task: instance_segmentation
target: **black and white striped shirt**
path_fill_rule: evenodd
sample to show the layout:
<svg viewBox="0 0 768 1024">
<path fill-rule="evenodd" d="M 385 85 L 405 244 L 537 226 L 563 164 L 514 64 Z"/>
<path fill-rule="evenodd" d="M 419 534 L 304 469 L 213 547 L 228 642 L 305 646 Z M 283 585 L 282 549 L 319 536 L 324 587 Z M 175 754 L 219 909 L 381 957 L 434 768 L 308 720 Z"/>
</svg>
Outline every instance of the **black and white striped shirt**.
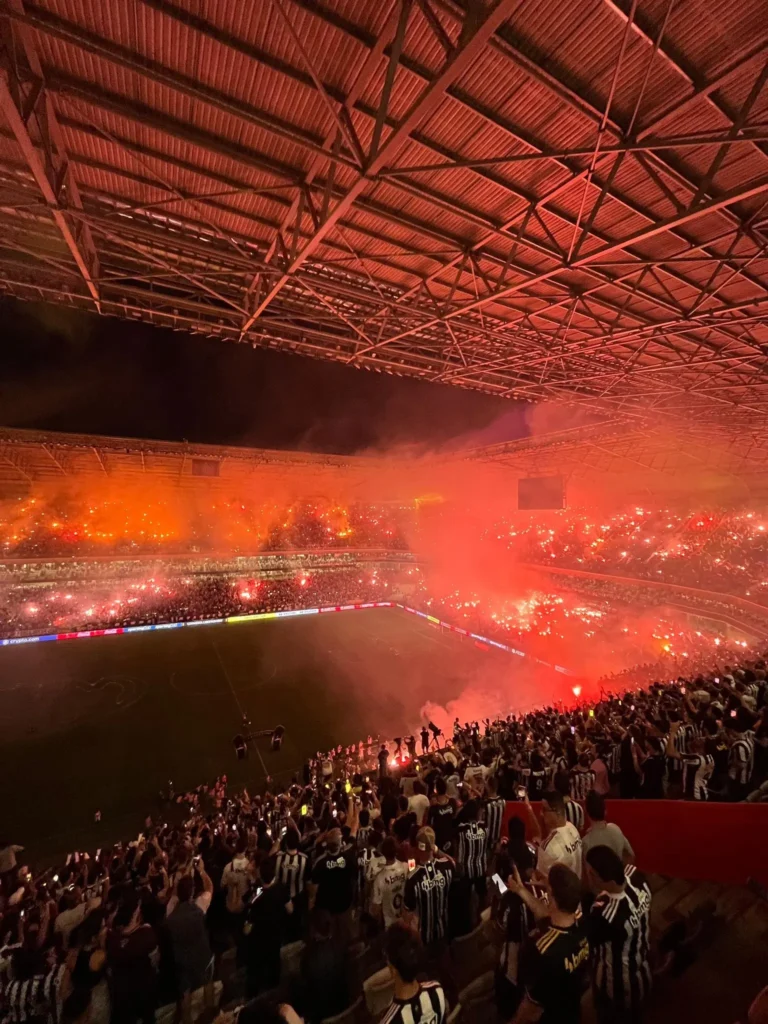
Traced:
<svg viewBox="0 0 768 1024">
<path fill-rule="evenodd" d="M 432 859 L 411 871 L 406 882 L 403 899 L 403 903 L 407 911 L 418 913 L 420 935 L 424 944 L 428 945 L 446 936 L 448 920 L 448 893 L 453 880 L 454 872 L 453 862 L 448 858 Z"/>
<path fill-rule="evenodd" d="M 622 893 L 614 894 L 602 893 L 598 895 L 591 909 L 589 921 L 589 933 L 594 965 L 594 985 L 601 996 L 617 1010 L 638 1007 L 649 991 L 651 984 L 651 971 L 649 963 L 649 949 L 651 892 L 645 877 L 632 864 L 625 867 L 625 885 Z"/>
<path fill-rule="evenodd" d="M 1 1021 L 5 1024 L 21 1024 L 28 1021 L 45 1022 L 45 1024 L 58 1024 L 61 1014 L 60 988 L 66 972 L 66 965 L 58 965 L 44 975 L 34 976 L 25 980 L 11 981 L 3 993 Z"/>
<path fill-rule="evenodd" d="M 474 821 L 460 823 L 457 828 L 457 868 L 462 876 L 473 879 L 484 877 L 486 873 L 486 869 L 488 849 L 488 834 L 486 828 L 482 823 Z"/>
<path fill-rule="evenodd" d="M 679 753 L 683 754 L 687 753 L 690 748 L 690 744 L 693 739 L 700 736 L 700 729 L 694 723 L 683 723 L 680 727 L 676 735 L 676 748 Z"/>
<path fill-rule="evenodd" d="M 368 844 L 368 839 L 374 828 L 370 825 L 366 826 L 359 826 L 357 834 L 357 843 L 358 849 L 366 848 Z"/>
<path fill-rule="evenodd" d="M 570 795 L 572 800 L 585 800 L 588 793 L 593 788 L 596 776 L 594 771 L 587 769 L 582 769 L 576 768 L 571 772 L 570 783 Z"/>
<path fill-rule="evenodd" d="M 487 834 L 488 849 L 493 850 L 500 839 L 503 820 L 506 802 L 502 797 L 496 797 L 486 801 L 484 812 L 484 817 Z"/>
<path fill-rule="evenodd" d="M 295 899 L 299 894 L 303 892 L 306 884 L 308 858 L 305 853 L 297 852 L 293 853 L 287 852 L 279 852 L 276 858 L 275 872 L 277 880 L 288 888 L 291 899 Z"/>
<path fill-rule="evenodd" d="M 687 754 L 681 758 L 683 765 L 683 792 L 686 799 L 705 800 L 709 799 L 708 784 L 714 769 L 714 758 L 708 754 Z"/>
<path fill-rule="evenodd" d="M 584 827 L 584 811 L 580 804 L 573 799 L 565 801 L 564 811 L 566 820 L 573 824 L 577 830 L 582 831 Z"/>
<path fill-rule="evenodd" d="M 745 785 L 750 782 L 754 767 L 754 734 L 750 729 L 742 733 L 740 738 L 735 741 L 730 750 L 729 759 L 729 776 L 734 782 Z"/>
<path fill-rule="evenodd" d="M 435 981 L 421 983 L 417 994 L 409 1000 L 394 1000 L 382 1018 L 381 1024 L 443 1024 L 446 1014 L 446 1000 L 444 992 L 439 982 Z"/>
</svg>

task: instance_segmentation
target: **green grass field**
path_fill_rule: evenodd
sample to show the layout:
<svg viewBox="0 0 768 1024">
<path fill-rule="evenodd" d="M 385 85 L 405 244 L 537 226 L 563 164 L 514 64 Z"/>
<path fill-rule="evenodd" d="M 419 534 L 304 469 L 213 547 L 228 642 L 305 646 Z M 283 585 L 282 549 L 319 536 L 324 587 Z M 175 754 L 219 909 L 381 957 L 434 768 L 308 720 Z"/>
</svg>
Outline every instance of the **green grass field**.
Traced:
<svg viewBox="0 0 768 1024">
<path fill-rule="evenodd" d="M 172 779 L 178 792 L 226 772 L 233 783 L 263 785 L 263 772 L 257 756 L 238 763 L 231 742 L 246 711 L 256 729 L 285 725 L 286 733 L 281 753 L 263 752 L 269 772 L 283 779 L 316 750 L 378 734 L 390 737 L 416 728 L 425 701 L 447 704 L 465 691 L 514 694 L 521 688 L 529 705 L 534 681 L 525 663 L 503 652 L 478 650 L 475 645 L 397 609 L 374 609 L 317 616 L 0 648 L 0 719 L 2 723 L 0 793 L 3 834 L 33 850 L 54 852 L 108 842 L 132 832 L 145 815 L 158 807 L 158 792 Z M 103 812 L 101 825 L 93 825 L 95 810 Z"/>
</svg>

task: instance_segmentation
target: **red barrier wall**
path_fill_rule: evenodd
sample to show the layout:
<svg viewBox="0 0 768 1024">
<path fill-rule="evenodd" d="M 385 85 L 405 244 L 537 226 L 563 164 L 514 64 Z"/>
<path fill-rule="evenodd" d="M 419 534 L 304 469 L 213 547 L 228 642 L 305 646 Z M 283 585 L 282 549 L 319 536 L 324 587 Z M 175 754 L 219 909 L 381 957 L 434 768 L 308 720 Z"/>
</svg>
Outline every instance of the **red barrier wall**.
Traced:
<svg viewBox="0 0 768 1024">
<path fill-rule="evenodd" d="M 607 818 L 621 827 L 635 850 L 637 866 L 642 870 L 685 879 L 719 882 L 725 884 L 745 884 L 750 877 L 768 885 L 768 804 L 701 803 L 685 801 L 609 800 L 607 804 Z M 524 804 L 511 802 L 507 804 L 506 820 L 517 815 L 528 823 L 528 816 Z M 539 814 L 541 804 L 535 803 L 534 810 Z"/>
</svg>

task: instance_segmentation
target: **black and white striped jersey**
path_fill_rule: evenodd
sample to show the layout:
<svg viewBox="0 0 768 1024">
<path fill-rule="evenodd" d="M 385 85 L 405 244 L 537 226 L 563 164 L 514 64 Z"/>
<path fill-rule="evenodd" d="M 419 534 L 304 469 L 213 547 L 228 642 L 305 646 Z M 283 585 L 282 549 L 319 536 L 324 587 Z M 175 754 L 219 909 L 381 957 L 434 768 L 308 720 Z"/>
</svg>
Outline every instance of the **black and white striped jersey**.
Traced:
<svg viewBox="0 0 768 1024">
<path fill-rule="evenodd" d="M 750 729 L 742 733 L 739 739 L 734 742 L 729 752 L 729 767 L 728 772 L 729 776 L 734 782 L 745 785 L 750 782 L 754 767 L 754 734 Z"/>
<path fill-rule="evenodd" d="M 575 828 L 581 832 L 584 828 L 584 811 L 580 804 L 575 801 L 575 799 L 570 799 L 565 802 L 564 812 L 567 821 L 574 825 Z"/>
<path fill-rule="evenodd" d="M 490 851 L 494 849 L 500 838 L 506 802 L 502 797 L 495 797 L 487 801 L 484 808 L 484 819 L 487 835 L 488 850 Z"/>
<path fill-rule="evenodd" d="M 448 858 L 437 858 L 415 868 L 407 877 L 403 899 L 403 904 L 408 911 L 417 913 L 419 920 L 419 929 L 423 943 L 427 945 L 446 936 L 448 923 L 448 893 L 454 877 L 454 863 Z"/>
<path fill-rule="evenodd" d="M 645 876 L 632 865 L 625 867 L 625 883 L 623 892 L 616 894 L 602 893 L 598 895 L 591 909 L 588 922 L 595 986 L 600 995 L 616 1009 L 629 1009 L 639 1006 L 649 991 L 651 984 L 649 953 L 651 893 Z"/>
<path fill-rule="evenodd" d="M 676 738 L 675 743 L 677 751 L 681 754 L 686 754 L 690 749 L 691 741 L 701 735 L 699 727 L 692 723 L 683 723 L 680 727 L 676 734 Z"/>
<path fill-rule="evenodd" d="M 683 768 L 683 792 L 686 799 L 705 800 L 709 799 L 708 784 L 714 769 L 714 757 L 709 754 L 688 754 L 681 757 Z"/>
<path fill-rule="evenodd" d="M 275 866 L 275 872 L 277 880 L 287 887 L 291 899 L 295 899 L 299 894 L 303 892 L 307 881 L 308 856 L 300 852 L 290 853 L 286 851 L 277 854 Z"/>
<path fill-rule="evenodd" d="M 381 1024 L 443 1024 L 446 1014 L 446 1000 L 444 992 L 439 982 L 435 981 L 421 983 L 415 996 L 408 1000 L 394 1000 L 382 1018 Z"/>
<path fill-rule="evenodd" d="M 488 834 L 485 825 L 477 821 L 461 822 L 457 827 L 457 849 L 456 862 L 459 873 L 464 877 L 474 879 L 484 877 L 486 872 L 488 849 Z"/>
<path fill-rule="evenodd" d="M 577 768 L 572 770 L 570 777 L 570 795 L 573 800 L 585 800 L 588 793 L 594 786 L 596 776 L 594 771 L 590 769 Z"/>
<path fill-rule="evenodd" d="M 33 1020 L 50 1024 L 57 1024 L 61 1017 L 61 1002 L 60 989 L 66 973 L 66 966 L 62 964 L 56 966 L 44 975 L 34 976 L 28 979 L 11 981 L 6 988 L 3 996 L 0 1017 L 4 1024 L 19 1024 Z"/>
</svg>

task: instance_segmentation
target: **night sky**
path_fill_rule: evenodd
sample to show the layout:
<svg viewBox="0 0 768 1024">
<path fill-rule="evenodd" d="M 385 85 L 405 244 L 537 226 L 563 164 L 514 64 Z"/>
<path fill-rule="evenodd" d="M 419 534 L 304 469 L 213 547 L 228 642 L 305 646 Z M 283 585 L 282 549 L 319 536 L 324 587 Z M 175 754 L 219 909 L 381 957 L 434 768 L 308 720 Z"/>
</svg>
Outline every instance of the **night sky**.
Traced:
<svg viewBox="0 0 768 1024">
<path fill-rule="evenodd" d="M 331 363 L 233 344 L 56 307 L 0 299 L 0 425 L 45 430 L 345 453 L 406 443 L 459 446 L 505 440 L 525 433 L 523 406 L 479 393 L 345 367 Z"/>
</svg>

